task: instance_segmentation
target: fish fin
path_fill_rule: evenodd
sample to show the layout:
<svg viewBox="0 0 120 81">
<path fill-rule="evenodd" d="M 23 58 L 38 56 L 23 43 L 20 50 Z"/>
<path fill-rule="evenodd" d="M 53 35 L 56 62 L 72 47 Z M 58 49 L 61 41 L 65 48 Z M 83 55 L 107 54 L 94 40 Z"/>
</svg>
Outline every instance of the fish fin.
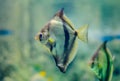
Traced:
<svg viewBox="0 0 120 81">
<path fill-rule="evenodd" d="M 55 15 L 56 16 L 60 17 L 63 21 L 67 23 L 70 28 L 75 31 L 75 29 L 72 22 L 71 21 L 64 13 L 64 8 L 62 8 L 62 9 L 58 11 Z"/>
<path fill-rule="evenodd" d="M 75 31 L 75 29 L 72 22 L 71 21 L 67 16 L 66 17 L 64 13 L 63 18 L 63 20 L 68 24 L 71 29 Z"/>
<path fill-rule="evenodd" d="M 85 25 L 81 27 L 77 30 L 78 36 L 79 39 L 85 42 L 88 42 L 88 24 Z"/>
<path fill-rule="evenodd" d="M 55 43 L 55 40 L 54 39 L 50 37 L 48 40 L 48 41 L 51 45 Z"/>
<path fill-rule="evenodd" d="M 64 64 L 60 63 L 56 65 L 59 67 L 59 68 L 61 72 L 65 73 L 66 71 L 66 66 Z"/>
<path fill-rule="evenodd" d="M 53 16 L 56 17 L 54 16 L 62 17 L 64 13 L 64 8 L 62 8 Z"/>
<path fill-rule="evenodd" d="M 61 19 L 62 17 L 62 20 L 68 24 L 72 30 L 76 30 L 75 29 L 71 21 L 64 13 L 64 8 L 62 8 L 56 15 L 60 17 Z"/>
</svg>

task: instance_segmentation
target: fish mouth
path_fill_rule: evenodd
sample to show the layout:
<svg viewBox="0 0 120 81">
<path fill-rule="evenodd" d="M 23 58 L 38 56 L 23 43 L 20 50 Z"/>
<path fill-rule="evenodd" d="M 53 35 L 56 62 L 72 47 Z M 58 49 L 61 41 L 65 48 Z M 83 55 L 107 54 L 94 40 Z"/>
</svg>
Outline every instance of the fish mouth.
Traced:
<svg viewBox="0 0 120 81">
<path fill-rule="evenodd" d="M 37 34 L 34 39 L 37 40 L 39 40 L 39 36 Z"/>
</svg>

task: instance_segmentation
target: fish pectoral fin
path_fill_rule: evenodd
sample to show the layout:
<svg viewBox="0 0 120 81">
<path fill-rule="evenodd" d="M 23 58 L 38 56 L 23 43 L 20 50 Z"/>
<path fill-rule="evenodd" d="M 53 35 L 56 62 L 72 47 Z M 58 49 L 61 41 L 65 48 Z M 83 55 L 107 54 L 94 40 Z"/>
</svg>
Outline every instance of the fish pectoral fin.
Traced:
<svg viewBox="0 0 120 81">
<path fill-rule="evenodd" d="M 88 42 L 88 24 L 85 25 L 81 27 L 77 30 L 78 38 L 83 41 L 86 42 Z"/>
<path fill-rule="evenodd" d="M 53 45 L 55 42 L 55 40 L 54 39 L 50 37 L 48 40 L 49 44 Z"/>
</svg>

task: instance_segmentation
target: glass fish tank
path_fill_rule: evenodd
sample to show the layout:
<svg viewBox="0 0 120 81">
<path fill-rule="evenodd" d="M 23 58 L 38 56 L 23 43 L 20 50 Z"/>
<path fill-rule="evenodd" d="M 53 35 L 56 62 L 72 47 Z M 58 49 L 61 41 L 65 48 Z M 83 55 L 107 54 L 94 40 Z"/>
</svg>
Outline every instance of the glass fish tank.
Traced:
<svg viewBox="0 0 120 81">
<path fill-rule="evenodd" d="M 46 1 L 44 0 L 0 0 L 0 81 L 120 81 L 120 63 L 119 59 L 120 55 L 120 15 L 119 17 L 120 11 L 120 1 L 116 0 L 112 1 L 113 0 L 103 0 L 99 1 L 93 0 L 57 0 L 59 1 L 51 0 Z"/>
</svg>

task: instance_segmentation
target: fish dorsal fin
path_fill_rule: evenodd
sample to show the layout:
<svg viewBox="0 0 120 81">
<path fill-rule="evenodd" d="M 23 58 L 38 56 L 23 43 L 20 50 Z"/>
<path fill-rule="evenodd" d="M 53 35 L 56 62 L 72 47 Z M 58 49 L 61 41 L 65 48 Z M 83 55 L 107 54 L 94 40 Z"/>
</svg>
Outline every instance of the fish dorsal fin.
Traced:
<svg viewBox="0 0 120 81">
<path fill-rule="evenodd" d="M 64 13 L 64 8 L 60 8 L 62 9 L 58 11 L 54 16 L 62 17 Z"/>
<path fill-rule="evenodd" d="M 79 39 L 85 42 L 88 42 L 88 24 L 85 25 L 81 27 L 77 30 L 78 36 Z"/>
<path fill-rule="evenodd" d="M 63 8 L 57 12 L 54 16 L 54 17 L 58 17 L 64 22 L 69 26 L 67 27 L 70 27 L 74 32 L 75 30 L 75 29 L 72 22 L 71 21 L 64 13 L 64 8 Z"/>
<path fill-rule="evenodd" d="M 64 14 L 62 18 L 63 18 L 63 21 L 67 23 L 70 28 L 75 31 L 75 29 L 72 22 L 71 21 L 68 17 Z"/>
</svg>

